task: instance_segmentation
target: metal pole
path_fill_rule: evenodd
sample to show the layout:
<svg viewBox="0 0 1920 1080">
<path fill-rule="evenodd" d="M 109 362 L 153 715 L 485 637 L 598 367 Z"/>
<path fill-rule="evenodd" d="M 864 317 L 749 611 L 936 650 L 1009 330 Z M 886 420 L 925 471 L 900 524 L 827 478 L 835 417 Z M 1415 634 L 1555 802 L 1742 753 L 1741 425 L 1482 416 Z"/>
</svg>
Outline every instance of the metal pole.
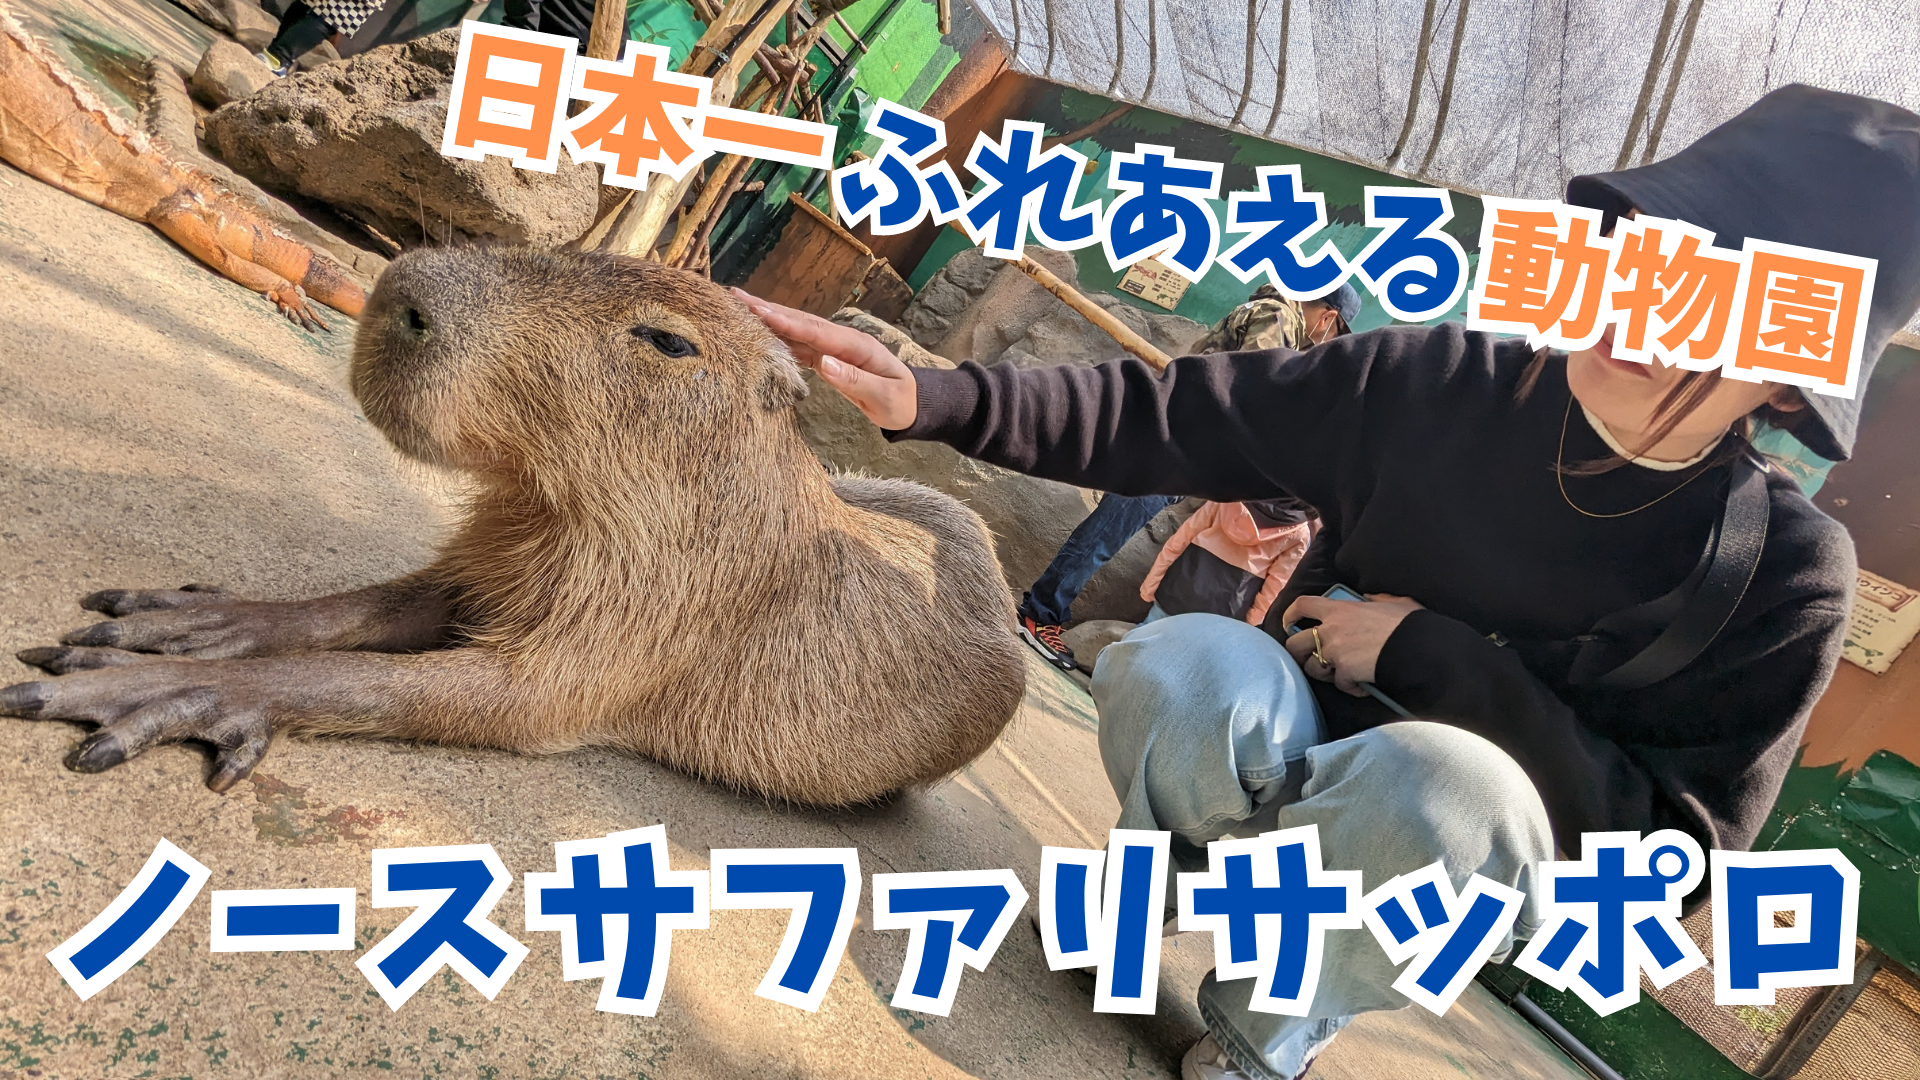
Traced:
<svg viewBox="0 0 1920 1080">
<path fill-rule="evenodd" d="M 1600 1080 L 1625 1080 L 1596 1054 L 1522 993 L 1514 995 L 1509 1003 L 1524 1017 L 1557 1044 L 1580 1065 Z"/>
</svg>

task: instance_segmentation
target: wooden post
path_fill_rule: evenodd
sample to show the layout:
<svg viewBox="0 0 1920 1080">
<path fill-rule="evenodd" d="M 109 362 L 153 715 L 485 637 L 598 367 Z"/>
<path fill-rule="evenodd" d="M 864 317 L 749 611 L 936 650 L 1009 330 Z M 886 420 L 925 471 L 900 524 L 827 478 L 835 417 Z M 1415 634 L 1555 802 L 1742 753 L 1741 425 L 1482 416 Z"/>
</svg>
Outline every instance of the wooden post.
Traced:
<svg viewBox="0 0 1920 1080">
<path fill-rule="evenodd" d="M 587 54 L 593 58 L 605 60 L 618 60 L 621 47 L 626 35 L 626 0 L 596 0 L 588 45 Z"/>
<path fill-rule="evenodd" d="M 732 106 L 739 89 L 739 76 L 774 29 L 798 0 L 784 0 L 769 7 L 759 21 L 747 26 L 758 6 L 758 0 L 731 0 L 703 35 L 682 70 L 712 78 L 711 101 L 715 105 Z M 627 199 L 599 244 L 598 250 L 644 258 L 650 256 L 671 216 L 681 202 L 695 175 L 692 170 L 678 183 L 663 175 L 654 176 L 645 190 Z M 719 50 L 735 40 L 736 34 L 740 37 L 731 54 L 721 61 Z"/>
<path fill-rule="evenodd" d="M 1049 270 L 1032 259 L 1023 256 L 1017 264 L 1021 270 L 1043 287 L 1116 341 L 1124 350 L 1141 359 L 1157 371 L 1163 370 L 1172 362 L 1170 357 Z"/>
</svg>

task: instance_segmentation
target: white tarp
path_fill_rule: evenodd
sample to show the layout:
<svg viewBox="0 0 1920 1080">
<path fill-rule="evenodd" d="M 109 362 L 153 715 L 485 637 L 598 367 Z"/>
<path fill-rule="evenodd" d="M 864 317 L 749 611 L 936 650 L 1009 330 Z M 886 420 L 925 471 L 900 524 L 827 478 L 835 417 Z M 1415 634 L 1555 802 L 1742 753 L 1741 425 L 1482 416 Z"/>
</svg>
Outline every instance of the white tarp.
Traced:
<svg viewBox="0 0 1920 1080">
<path fill-rule="evenodd" d="M 1452 188 L 1506 196 L 1558 199 L 1571 175 L 1640 164 L 1676 150 L 1774 88 L 1797 82 L 1873 96 L 1920 111 L 1920 0 L 1303 0 L 971 0 L 1010 51 L 1014 68 L 1045 79 Z"/>
<path fill-rule="evenodd" d="M 1289 144 L 1434 184 L 1476 193 L 1558 199 L 1573 175 L 1642 164 L 1674 152 L 1776 87 L 1797 82 L 1877 97 L 1920 112 L 1920 0 L 1232 0 L 971 0 L 1025 73 L 1120 100 Z"/>
</svg>

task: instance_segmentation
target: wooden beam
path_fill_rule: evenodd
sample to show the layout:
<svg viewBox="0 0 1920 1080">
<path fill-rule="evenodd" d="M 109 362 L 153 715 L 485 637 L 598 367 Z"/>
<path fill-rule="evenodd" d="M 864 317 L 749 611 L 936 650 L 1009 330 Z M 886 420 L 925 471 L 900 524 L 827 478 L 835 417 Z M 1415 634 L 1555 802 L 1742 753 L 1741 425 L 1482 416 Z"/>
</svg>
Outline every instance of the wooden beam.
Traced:
<svg viewBox="0 0 1920 1080">
<path fill-rule="evenodd" d="M 626 37 L 626 14 L 627 6 L 625 0 L 596 0 L 590 32 L 587 54 L 591 57 L 604 60 L 619 60 L 619 52 Z"/>
<path fill-rule="evenodd" d="M 702 36 L 682 70 L 712 78 L 711 103 L 730 107 L 739 93 L 739 77 L 776 26 L 780 25 L 797 0 L 780 0 L 767 6 L 758 21 L 752 18 L 760 8 L 760 0 L 731 0 Z M 597 250 L 645 258 L 654 250 L 672 214 L 678 209 L 696 174 L 692 169 L 679 182 L 661 174 L 654 176 L 646 189 L 625 201 L 599 244 Z M 722 60 L 721 50 L 731 45 L 731 52 Z"/>
</svg>

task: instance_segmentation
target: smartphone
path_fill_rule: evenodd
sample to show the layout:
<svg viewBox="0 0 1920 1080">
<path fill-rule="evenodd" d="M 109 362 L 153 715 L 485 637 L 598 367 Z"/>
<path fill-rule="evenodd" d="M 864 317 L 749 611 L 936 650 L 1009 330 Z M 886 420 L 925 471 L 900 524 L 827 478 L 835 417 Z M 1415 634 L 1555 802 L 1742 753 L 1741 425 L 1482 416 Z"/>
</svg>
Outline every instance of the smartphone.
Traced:
<svg viewBox="0 0 1920 1080">
<path fill-rule="evenodd" d="M 1345 585 L 1336 583 L 1327 589 L 1321 596 L 1334 600 L 1368 602 L 1366 597 Z M 1284 626 L 1285 631 L 1291 635 L 1318 625 L 1321 620 L 1306 618 Z"/>
<path fill-rule="evenodd" d="M 1369 682 L 1359 682 L 1359 686 L 1369 695 L 1389 708 L 1403 719 L 1414 720 L 1414 715 Z M 1368 598 L 1347 586 L 1335 583 L 1321 595 L 1329 599 L 1345 601 L 1370 602 Z M 1289 635 L 1295 634 L 1319 625 L 1319 620 L 1307 618 L 1284 627 Z"/>
</svg>

